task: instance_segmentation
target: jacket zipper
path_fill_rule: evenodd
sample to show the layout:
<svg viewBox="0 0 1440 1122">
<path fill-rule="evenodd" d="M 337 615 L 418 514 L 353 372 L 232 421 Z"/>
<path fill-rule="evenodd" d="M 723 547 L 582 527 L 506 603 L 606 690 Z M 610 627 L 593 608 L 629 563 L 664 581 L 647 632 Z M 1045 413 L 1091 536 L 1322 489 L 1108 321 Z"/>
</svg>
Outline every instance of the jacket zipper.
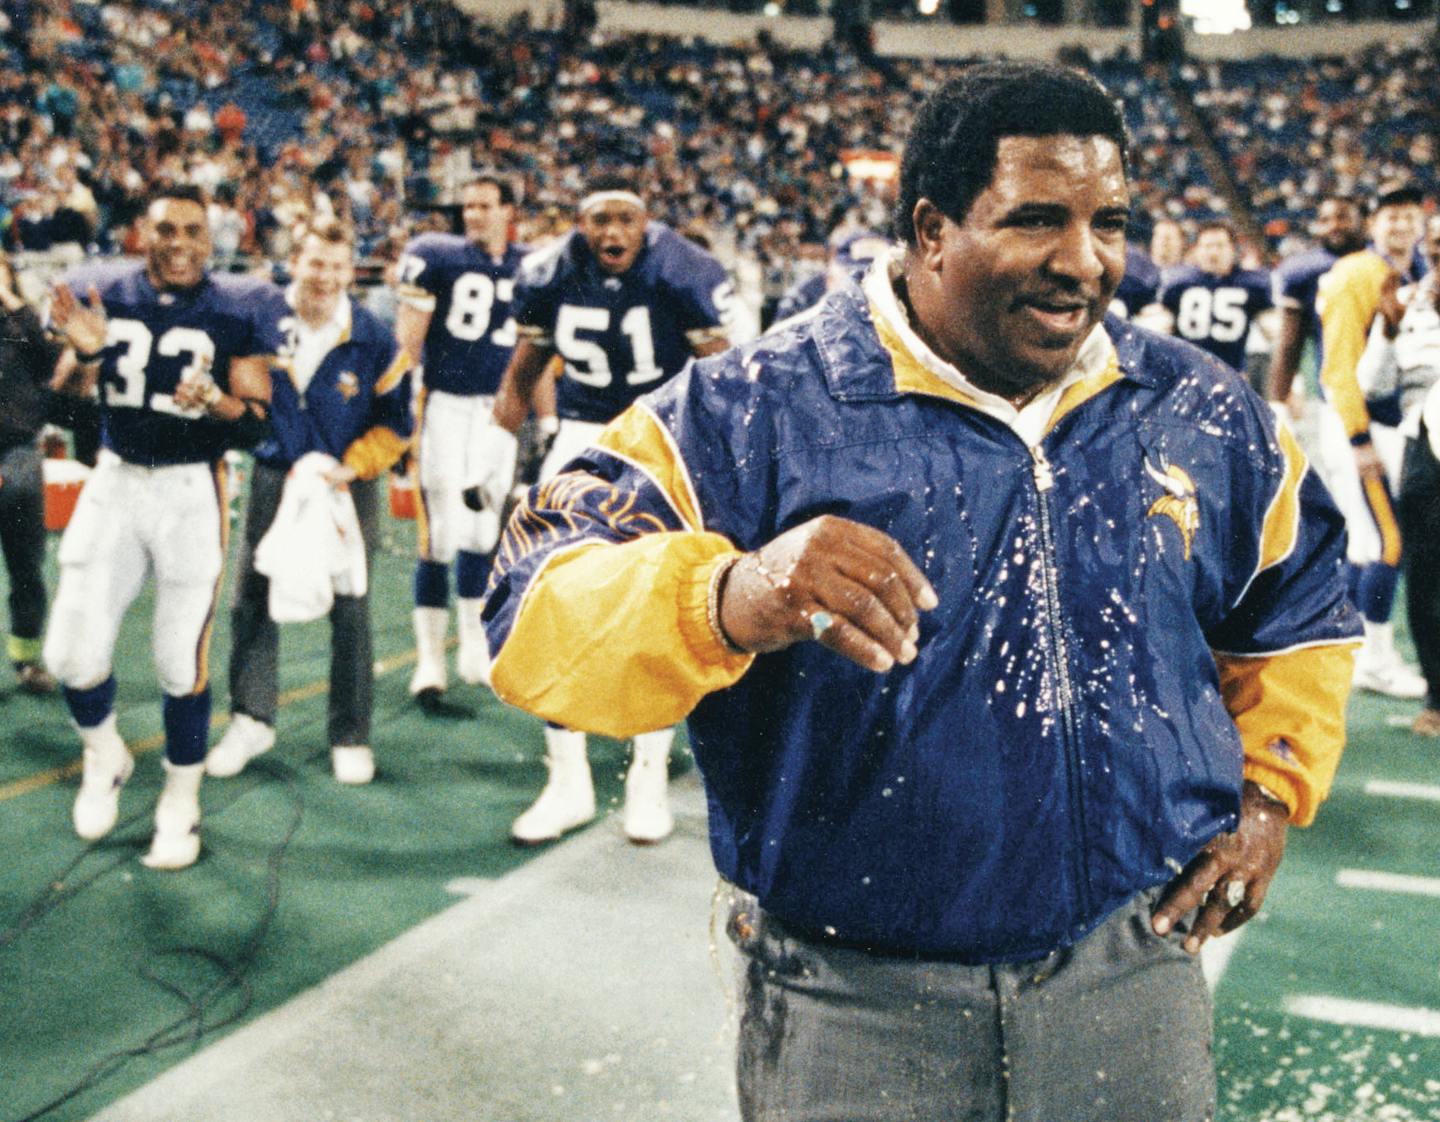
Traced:
<svg viewBox="0 0 1440 1122">
<path fill-rule="evenodd" d="M 1040 537 L 1043 556 L 1042 570 L 1046 610 L 1049 617 L 1049 654 L 1056 678 L 1061 730 L 1069 772 L 1069 794 L 1074 813 L 1073 824 L 1076 886 L 1083 913 L 1088 916 L 1091 907 L 1088 880 L 1087 842 L 1089 837 L 1081 779 L 1081 764 L 1074 689 L 1070 674 L 1068 651 L 1063 630 L 1057 559 L 1049 493 L 1054 487 L 1054 471 L 1041 446 L 1037 444 L 1030 448 L 1033 461 L 1033 475 L 1037 493 Z"/>
</svg>

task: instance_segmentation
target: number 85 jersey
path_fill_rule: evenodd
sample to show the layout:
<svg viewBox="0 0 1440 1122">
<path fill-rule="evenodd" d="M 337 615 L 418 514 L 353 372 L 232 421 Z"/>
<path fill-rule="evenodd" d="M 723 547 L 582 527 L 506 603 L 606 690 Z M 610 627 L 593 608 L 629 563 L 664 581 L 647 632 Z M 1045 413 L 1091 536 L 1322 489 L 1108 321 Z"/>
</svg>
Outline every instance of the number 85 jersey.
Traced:
<svg viewBox="0 0 1440 1122">
<path fill-rule="evenodd" d="M 557 410 L 561 418 L 603 424 L 622 413 L 633 401 L 678 373 L 693 354 L 694 346 L 714 337 L 722 338 L 733 299 L 726 271 L 712 256 L 665 225 L 651 221 L 641 251 L 626 273 L 616 276 L 604 271 L 578 230 L 524 259 L 517 283 L 514 312 L 519 334 L 555 351 L 564 359 L 564 375 L 557 382 Z"/>
<path fill-rule="evenodd" d="M 199 284 L 185 291 L 156 290 L 141 263 L 106 264 L 78 268 L 63 279 L 78 301 L 88 304 L 91 285 L 98 291 L 107 316 L 107 336 L 98 379 L 103 444 L 126 462 L 148 466 L 216 462 L 234 442 L 236 426 L 177 406 L 172 395 L 182 379 L 209 376 L 223 390 L 228 390 L 231 360 L 274 354 L 279 343 L 266 310 L 284 306 L 283 294 L 271 283 L 247 277 L 206 274 Z"/>
<path fill-rule="evenodd" d="M 1159 300 L 1174 316 L 1174 333 L 1206 350 L 1236 370 L 1244 371 L 1246 339 L 1253 321 L 1259 314 L 1273 305 L 1270 277 L 1266 272 L 1236 269 L 1224 276 L 1216 276 L 1191 266 L 1182 266 L 1168 278 Z"/>
<path fill-rule="evenodd" d="M 422 357 L 424 386 L 455 395 L 495 395 L 515 342 L 515 326 L 511 316 L 514 277 L 527 250 L 511 243 L 500 258 L 492 258 L 484 249 L 455 234 L 426 233 L 409 241 L 400 260 L 399 295 L 403 302 L 431 314 Z"/>
</svg>

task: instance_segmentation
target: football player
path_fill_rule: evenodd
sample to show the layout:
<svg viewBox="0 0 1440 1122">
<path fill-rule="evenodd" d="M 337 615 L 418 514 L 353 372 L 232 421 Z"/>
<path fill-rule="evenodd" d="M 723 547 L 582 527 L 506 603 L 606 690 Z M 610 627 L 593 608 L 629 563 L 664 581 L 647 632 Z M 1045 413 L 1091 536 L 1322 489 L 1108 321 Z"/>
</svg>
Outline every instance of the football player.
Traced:
<svg viewBox="0 0 1440 1122">
<path fill-rule="evenodd" d="M 198 794 L 210 725 L 209 647 L 227 539 L 226 482 L 223 455 L 228 448 L 252 445 L 264 434 L 269 405 L 271 339 L 263 312 L 279 294 L 266 283 L 208 273 L 211 244 L 204 199 L 194 187 L 166 187 L 155 194 L 143 220 L 143 263 L 83 266 L 52 289 L 51 326 L 69 346 L 57 369 L 55 389 L 83 396 L 99 385 L 103 448 L 59 547 L 60 582 L 44 648 L 45 662 L 60 681 L 83 745 L 83 777 L 72 815 L 81 838 L 102 838 L 117 821 L 119 793 L 134 764 L 115 723 L 112 655 L 122 617 L 149 575 L 156 581 L 152 650 L 163 695 L 166 782 L 155 811 L 155 834 L 145 864 L 158 868 L 181 868 L 194 862 L 200 850 Z"/>
<path fill-rule="evenodd" d="M 1317 348 L 1321 343 L 1316 298 L 1320 278 L 1330 270 L 1337 259 L 1363 249 L 1365 245 L 1364 211 L 1359 201 L 1347 195 L 1333 195 L 1322 200 L 1312 229 L 1319 246 L 1286 258 L 1272 273 L 1274 302 L 1280 310 L 1280 324 L 1269 370 L 1266 395 L 1274 405 L 1288 403 L 1306 339 L 1311 339 Z"/>
<path fill-rule="evenodd" d="M 513 189 L 504 179 L 485 175 L 468 184 L 461 193 L 464 236 L 427 232 L 408 243 L 399 264 L 399 313 L 395 330 L 403 351 L 423 360 L 423 380 L 417 403 L 416 452 L 419 480 L 418 539 L 419 557 L 415 571 L 413 615 L 418 659 L 408 690 L 427 708 L 437 702 L 447 685 L 445 646 L 449 620 L 449 566 L 455 564 L 457 593 L 458 675 L 467 682 L 485 681 L 490 661 L 480 620 L 482 598 L 499 529 L 497 512 L 469 510 L 461 500 L 462 485 L 477 471 L 466 463 L 480 428 L 488 421 L 493 398 L 516 341 L 511 309 L 515 274 L 525 251 L 510 240 L 515 208 Z"/>
<path fill-rule="evenodd" d="M 713 257 L 665 225 L 649 220 L 645 200 L 621 177 L 596 178 L 580 203 L 577 230 L 524 260 L 518 280 L 514 309 L 519 341 L 496 398 L 492 424 L 483 432 L 480 462 L 489 466 L 472 492 L 488 510 L 499 510 L 512 481 L 517 432 L 552 356 L 560 356 L 564 369 L 555 386 L 560 431 L 541 469 L 540 484 L 531 502 L 564 502 L 565 477 L 560 470 L 634 401 L 678 372 L 692 356 L 713 354 L 728 347 L 726 322 L 733 295 L 724 269 Z M 512 826 L 512 838 L 525 844 L 549 840 L 594 818 L 595 800 L 583 732 L 553 727 L 546 729 L 548 783 L 537 801 Z M 673 728 L 637 736 L 626 783 L 624 829 L 631 841 L 661 841 L 674 827 L 667 794 L 667 768 Z"/>
<path fill-rule="evenodd" d="M 1320 380 L 1326 403 L 1319 432 L 1321 472 L 1347 522 L 1354 598 L 1364 617 L 1365 638 L 1356 660 L 1354 682 L 1360 688 L 1398 698 L 1423 697 L 1427 686 L 1418 671 L 1403 660 L 1394 644 L 1392 615 L 1402 557 L 1402 543 L 1390 482 L 1398 478 L 1404 443 L 1395 426 L 1399 416 L 1372 416 L 1357 381 L 1357 367 L 1375 318 L 1398 285 L 1416 282 L 1428 269 L 1418 247 L 1423 233 L 1424 195 L 1413 183 L 1395 182 L 1380 186 L 1369 221 L 1369 247 L 1341 257 L 1318 281 L 1316 303 L 1322 338 Z"/>
<path fill-rule="evenodd" d="M 269 611 L 270 580 L 254 568 L 255 551 L 276 518 L 290 468 L 309 454 L 322 453 L 334 464 L 323 475 L 332 488 L 347 491 L 355 507 L 368 567 L 379 525 L 374 481 L 403 455 L 411 431 L 409 363 L 388 328 L 346 294 L 354 274 L 354 232 L 333 217 L 299 229 L 289 258 L 292 282 L 278 311 L 277 334 L 282 341 L 273 383 L 272 434 L 256 448 L 232 617 L 230 675 L 232 718 L 229 729 L 206 759 L 207 775 L 231 777 L 274 744 L 278 691 L 279 630 Z M 376 767 L 369 740 L 373 692 L 372 638 L 367 595 L 336 594 L 330 611 L 331 655 L 328 731 L 334 775 L 341 783 L 362 784 L 371 781 Z"/>
<path fill-rule="evenodd" d="M 1128 320 L 1137 320 L 1148 325 L 1148 314 L 1142 317 L 1141 312 L 1153 308 L 1159 295 L 1160 281 L 1159 269 L 1143 250 L 1133 244 L 1127 244 L 1125 272 L 1109 308 L 1109 314 Z"/>
<path fill-rule="evenodd" d="M 826 269 L 792 285 L 782 296 L 776 308 L 775 318 L 777 323 L 817 305 L 827 291 L 838 286 L 860 272 L 891 244 L 885 237 L 869 229 L 852 229 L 835 231 L 831 237 L 828 263 Z"/>
<path fill-rule="evenodd" d="M 1224 222 L 1212 221 L 1200 226 L 1193 251 L 1195 265 L 1178 267 L 1167 274 L 1159 301 L 1172 316 L 1174 334 L 1199 346 L 1238 371 L 1245 371 L 1245 344 L 1255 318 L 1273 305 L 1269 275 L 1262 271 L 1239 268 L 1238 249 L 1233 229 Z"/>
</svg>

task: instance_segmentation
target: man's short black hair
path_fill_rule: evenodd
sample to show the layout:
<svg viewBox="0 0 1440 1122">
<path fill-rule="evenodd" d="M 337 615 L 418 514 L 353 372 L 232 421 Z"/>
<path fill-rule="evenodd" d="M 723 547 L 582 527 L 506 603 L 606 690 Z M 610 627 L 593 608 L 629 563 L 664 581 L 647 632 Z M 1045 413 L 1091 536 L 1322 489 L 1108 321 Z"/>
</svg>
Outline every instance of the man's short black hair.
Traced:
<svg viewBox="0 0 1440 1122">
<path fill-rule="evenodd" d="M 465 184 L 465 189 L 486 185 L 490 185 L 496 188 L 501 205 L 512 206 L 517 202 L 517 195 L 513 184 L 507 179 L 497 174 L 485 173 L 477 176 Z"/>
<path fill-rule="evenodd" d="M 1117 143 L 1123 165 L 1129 149 L 1121 107 L 1096 80 L 1078 71 L 1054 64 L 1009 61 L 978 64 L 967 68 L 929 96 L 919 110 L 905 146 L 894 215 L 895 234 L 906 242 L 914 245 L 913 211 L 920 198 L 926 198 L 955 223 L 963 221 L 975 199 L 993 180 L 999 140 L 1006 136 L 1104 136 Z"/>
<path fill-rule="evenodd" d="M 189 184 L 162 184 L 156 186 L 150 194 L 150 204 L 163 200 L 174 200 L 194 203 L 204 208 L 207 202 L 203 191 L 197 186 Z"/>
<path fill-rule="evenodd" d="M 1380 185 L 1374 197 L 1371 213 L 1389 206 L 1423 205 L 1425 198 L 1423 190 L 1416 184 L 1407 180 L 1391 180 Z"/>
</svg>

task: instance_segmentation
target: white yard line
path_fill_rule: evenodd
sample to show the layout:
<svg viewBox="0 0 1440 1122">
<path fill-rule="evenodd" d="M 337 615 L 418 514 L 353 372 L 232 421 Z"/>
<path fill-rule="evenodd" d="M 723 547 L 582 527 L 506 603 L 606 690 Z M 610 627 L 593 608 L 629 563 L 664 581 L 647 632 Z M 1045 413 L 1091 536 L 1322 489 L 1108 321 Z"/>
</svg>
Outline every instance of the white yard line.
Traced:
<svg viewBox="0 0 1440 1122">
<path fill-rule="evenodd" d="M 1440 802 L 1440 785 L 1378 780 L 1366 781 L 1364 788 L 1365 794 L 1374 796 L 1413 799 Z"/>
<path fill-rule="evenodd" d="M 1400 1006 L 1374 1002 L 1356 1001 L 1325 995 L 1292 995 L 1285 999 L 1285 1010 L 1293 1015 L 1337 1025 L 1365 1027 L 1397 1032 L 1407 1032 L 1428 1037 L 1440 1037 L 1440 1012 L 1424 1008 Z"/>
<path fill-rule="evenodd" d="M 1339 887 L 1373 890 L 1436 897 L 1440 897 L 1440 878 L 1426 877 L 1356 869 L 1341 869 L 1336 876 L 1336 883 Z"/>
</svg>

